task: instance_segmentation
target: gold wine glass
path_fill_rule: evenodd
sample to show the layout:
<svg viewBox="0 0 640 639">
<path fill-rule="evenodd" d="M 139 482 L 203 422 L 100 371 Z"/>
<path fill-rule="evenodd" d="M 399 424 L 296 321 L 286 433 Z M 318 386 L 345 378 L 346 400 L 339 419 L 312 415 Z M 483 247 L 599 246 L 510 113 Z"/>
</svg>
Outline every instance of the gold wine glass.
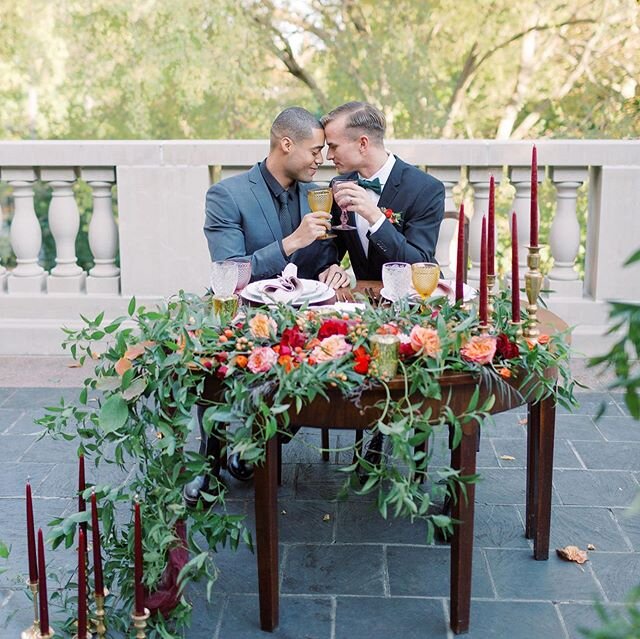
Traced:
<svg viewBox="0 0 640 639">
<path fill-rule="evenodd" d="M 438 264 L 432 263 L 415 263 L 411 265 L 412 281 L 414 287 L 421 297 L 424 302 L 435 290 L 438 284 L 440 272 L 440 268 Z"/>
<path fill-rule="evenodd" d="M 313 212 L 317 212 L 321 211 L 330 213 L 333 202 L 333 194 L 331 188 L 328 187 L 324 188 L 316 188 L 308 191 L 307 198 L 310 209 Z M 317 238 L 323 240 L 334 238 L 337 236 L 326 232 L 323 234 Z"/>
</svg>

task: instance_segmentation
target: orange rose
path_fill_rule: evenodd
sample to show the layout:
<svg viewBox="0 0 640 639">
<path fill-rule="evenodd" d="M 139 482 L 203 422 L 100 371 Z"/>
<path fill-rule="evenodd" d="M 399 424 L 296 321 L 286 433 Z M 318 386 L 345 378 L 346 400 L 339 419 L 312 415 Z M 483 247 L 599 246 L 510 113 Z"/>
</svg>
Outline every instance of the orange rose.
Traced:
<svg viewBox="0 0 640 639">
<path fill-rule="evenodd" d="M 465 360 L 483 365 L 492 361 L 496 351 L 496 338 L 488 335 L 473 336 L 461 349 L 460 354 Z"/>
<path fill-rule="evenodd" d="M 291 370 L 293 366 L 292 357 L 289 355 L 283 355 L 278 358 L 278 364 L 284 368 L 285 372 L 289 373 Z"/>
<path fill-rule="evenodd" d="M 431 328 L 427 328 L 417 325 L 412 328 L 409 336 L 412 348 L 416 352 L 420 352 L 428 357 L 436 358 L 440 353 L 441 347 L 439 337 L 437 331 Z"/>
<path fill-rule="evenodd" d="M 268 338 L 277 331 L 277 327 L 276 322 L 265 314 L 261 313 L 258 313 L 250 319 L 248 323 L 251 335 L 255 338 Z"/>
<path fill-rule="evenodd" d="M 550 338 L 550 336 L 545 334 L 543 334 L 538 337 L 538 343 L 542 345 L 546 344 L 549 342 Z"/>
<path fill-rule="evenodd" d="M 237 355 L 235 359 L 235 365 L 239 368 L 244 368 L 246 367 L 248 363 L 248 359 L 246 356 L 242 355 Z"/>
<path fill-rule="evenodd" d="M 503 367 L 498 371 L 500 375 L 500 376 L 504 378 L 504 379 L 508 379 L 512 377 L 512 375 L 511 370 L 505 367 Z"/>
</svg>

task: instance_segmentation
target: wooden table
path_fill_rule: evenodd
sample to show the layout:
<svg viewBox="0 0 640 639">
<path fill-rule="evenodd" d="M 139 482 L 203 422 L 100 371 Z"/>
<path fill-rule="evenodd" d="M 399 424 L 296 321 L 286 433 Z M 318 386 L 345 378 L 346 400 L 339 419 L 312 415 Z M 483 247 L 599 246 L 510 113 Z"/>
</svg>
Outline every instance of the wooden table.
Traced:
<svg viewBox="0 0 640 639">
<path fill-rule="evenodd" d="M 555 397 L 550 397 L 541 401 L 528 403 L 527 441 L 526 506 L 525 537 L 533 539 L 535 560 L 548 560 L 550 526 L 555 416 Z M 272 632 L 279 623 L 278 551 L 278 510 L 277 506 L 278 470 L 278 442 L 275 436 L 266 443 L 266 462 L 255 469 L 255 499 L 256 533 L 261 629 Z M 450 625 L 454 633 L 463 633 L 469 630 L 474 529 L 475 484 L 467 484 L 465 497 L 458 486 L 452 508 L 452 517 L 461 523 L 455 526 L 451 542 Z M 363 393 L 361 400 L 364 410 L 357 408 L 337 390 L 328 390 L 329 400 L 319 396 L 298 414 L 292 409 L 290 416 L 293 424 L 322 428 L 365 430 L 376 420 L 374 405 L 386 396 L 383 388 L 374 388 Z M 480 426 L 473 420 L 463 426 L 461 443 L 452 453 L 452 467 L 464 475 L 475 475 Z M 457 414 L 463 414 L 480 380 L 469 374 L 448 374 L 439 379 L 445 396 L 451 396 L 447 403 Z M 567 325 L 550 312 L 542 309 L 539 315 L 543 332 L 563 330 Z M 523 404 L 515 393 L 507 397 L 496 396 L 491 414 L 503 412 Z M 380 282 L 359 282 L 353 292 L 364 292 L 365 288 L 372 288 L 377 295 L 381 286 Z M 429 406 L 437 415 L 444 401 L 421 398 L 425 411 Z M 404 391 L 404 384 L 399 380 L 390 382 L 391 395 L 400 396 Z M 214 399 L 216 382 L 212 380 L 210 387 L 205 388 L 205 398 Z M 480 384 L 480 403 L 492 393 Z"/>
</svg>

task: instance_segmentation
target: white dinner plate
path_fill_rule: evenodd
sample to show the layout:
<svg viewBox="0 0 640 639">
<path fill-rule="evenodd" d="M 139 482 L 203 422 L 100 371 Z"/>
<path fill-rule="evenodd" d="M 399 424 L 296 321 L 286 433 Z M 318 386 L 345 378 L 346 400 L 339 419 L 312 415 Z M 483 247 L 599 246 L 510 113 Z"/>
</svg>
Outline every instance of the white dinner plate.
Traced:
<svg viewBox="0 0 640 639">
<path fill-rule="evenodd" d="M 334 290 L 329 287 L 325 284 L 316 280 L 301 279 L 303 286 L 303 291 L 299 297 L 290 304 L 293 306 L 300 306 L 306 303 L 320 303 L 330 300 L 335 294 Z M 252 282 L 240 292 L 241 297 L 246 300 L 251 302 L 263 304 L 274 304 L 273 300 L 261 293 L 265 285 L 276 283 L 278 279 L 269 279 Z"/>
<path fill-rule="evenodd" d="M 455 282 L 450 280 L 439 280 L 438 286 L 430 298 L 446 296 L 452 304 L 455 302 Z M 476 295 L 478 291 L 465 283 L 463 285 L 463 297 L 465 302 L 472 300 Z M 383 288 L 380 293 L 383 298 L 389 301 L 396 301 L 395 297 L 394 297 Z M 412 292 L 409 297 L 409 301 L 419 301 L 421 296 L 412 288 Z"/>
</svg>

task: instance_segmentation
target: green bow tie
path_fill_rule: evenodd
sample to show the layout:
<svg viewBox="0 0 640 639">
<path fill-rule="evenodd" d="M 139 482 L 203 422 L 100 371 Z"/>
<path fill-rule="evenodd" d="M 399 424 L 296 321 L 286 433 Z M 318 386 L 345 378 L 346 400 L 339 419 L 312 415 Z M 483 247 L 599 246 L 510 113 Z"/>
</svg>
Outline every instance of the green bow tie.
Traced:
<svg viewBox="0 0 640 639">
<path fill-rule="evenodd" d="M 372 180 L 368 180 L 359 178 L 357 184 L 362 187 L 371 190 L 378 194 L 381 194 L 382 190 L 381 184 L 378 178 Z"/>
</svg>

